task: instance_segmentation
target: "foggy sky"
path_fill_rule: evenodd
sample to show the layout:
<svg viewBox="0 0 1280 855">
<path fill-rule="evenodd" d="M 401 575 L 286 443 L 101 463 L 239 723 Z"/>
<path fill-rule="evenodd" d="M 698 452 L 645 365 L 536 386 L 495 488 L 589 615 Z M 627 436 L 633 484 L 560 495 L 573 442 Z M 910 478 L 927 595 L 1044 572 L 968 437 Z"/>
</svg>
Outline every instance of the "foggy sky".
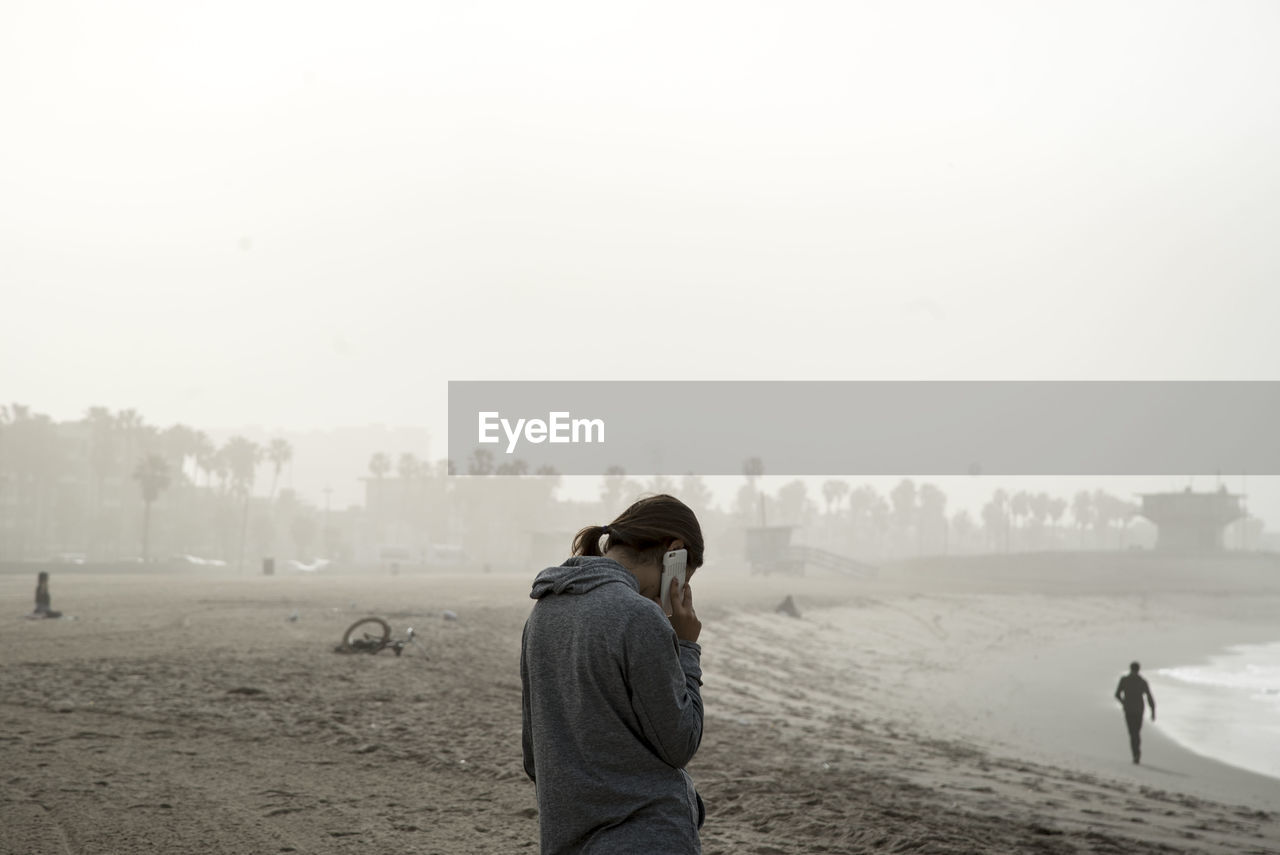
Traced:
<svg viewBox="0 0 1280 855">
<path fill-rule="evenodd" d="M 428 426 L 442 449 L 447 379 L 1276 379 L 1280 210 L 1280 6 L 1270 2 L 710 4 L 7 3 L 0 6 L 0 398 L 71 420 L 92 404 L 138 409 L 150 423 L 307 428 L 376 423 Z"/>
</svg>

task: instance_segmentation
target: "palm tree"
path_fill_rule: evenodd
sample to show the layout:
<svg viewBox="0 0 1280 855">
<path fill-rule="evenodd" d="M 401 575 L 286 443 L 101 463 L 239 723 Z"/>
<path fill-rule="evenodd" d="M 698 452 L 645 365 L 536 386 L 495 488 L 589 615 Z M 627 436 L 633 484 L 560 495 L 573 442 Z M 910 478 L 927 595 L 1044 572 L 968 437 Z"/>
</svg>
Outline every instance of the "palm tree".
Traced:
<svg viewBox="0 0 1280 855">
<path fill-rule="evenodd" d="M 657 494 L 672 494 L 675 490 L 675 482 L 667 476 L 659 474 L 651 477 L 645 486 L 645 490 L 650 493 Z"/>
<path fill-rule="evenodd" d="M 166 459 L 170 464 L 171 470 L 176 471 L 179 483 L 183 482 L 185 476 L 187 459 L 196 455 L 196 431 L 182 424 L 174 424 L 164 430 L 160 435 L 160 444 Z"/>
<path fill-rule="evenodd" d="M 1056 542 L 1060 535 L 1059 528 L 1059 524 L 1068 506 L 1066 500 L 1059 497 L 1054 497 L 1049 501 L 1048 508 L 1048 517 L 1055 532 L 1054 537 Z"/>
<path fill-rule="evenodd" d="M 878 555 L 885 555 L 884 543 L 891 524 L 891 509 L 889 503 L 883 496 L 875 495 L 869 510 L 869 518 L 872 531 L 876 539 Z"/>
<path fill-rule="evenodd" d="M 1140 508 L 1139 504 L 1119 499 L 1117 499 L 1118 505 L 1118 513 L 1117 517 L 1121 528 L 1119 540 L 1119 545 L 1123 549 L 1126 544 L 1130 525 L 1139 514 Z"/>
<path fill-rule="evenodd" d="M 397 472 L 400 483 L 396 485 L 398 504 L 397 512 L 399 523 L 404 526 L 410 539 L 415 541 L 413 545 L 417 548 L 418 527 L 414 525 L 413 519 L 416 515 L 411 512 L 416 503 L 418 492 L 418 480 L 424 472 L 424 464 L 411 452 L 402 452 L 398 459 Z"/>
<path fill-rule="evenodd" d="M 471 458 L 468 463 L 468 475 L 473 476 L 487 476 L 493 474 L 494 469 L 493 454 L 489 449 L 476 448 Z"/>
<path fill-rule="evenodd" d="M 911 479 L 904 479 L 889 493 L 893 511 L 893 519 L 899 531 L 899 537 L 904 539 L 915 523 L 918 514 L 917 501 L 917 487 Z"/>
<path fill-rule="evenodd" d="M 1034 548 L 1041 548 L 1044 538 L 1044 529 L 1045 523 L 1049 516 L 1051 500 L 1047 493 L 1041 492 L 1029 496 L 1029 509 L 1032 523 L 1033 543 Z"/>
<path fill-rule="evenodd" d="M 250 495 L 256 479 L 256 471 L 263 454 L 262 448 L 255 443 L 241 436 L 234 436 L 225 443 L 221 451 L 230 480 L 232 492 L 238 495 Z"/>
<path fill-rule="evenodd" d="M 225 496 L 230 492 L 232 471 L 229 462 L 226 445 L 216 449 L 210 459 L 210 473 L 217 479 L 219 492 Z"/>
<path fill-rule="evenodd" d="M 397 465 L 397 473 L 398 477 L 407 482 L 411 481 L 417 477 L 420 473 L 422 465 L 416 456 L 408 451 L 400 455 Z"/>
<path fill-rule="evenodd" d="M 1094 517 L 1094 505 L 1092 495 L 1086 491 L 1079 491 L 1074 497 L 1071 505 L 1072 517 L 1080 533 L 1080 547 L 1084 548 L 1084 534 L 1086 527 L 1092 524 Z"/>
<path fill-rule="evenodd" d="M 195 539 L 195 524 L 204 518 L 201 514 L 193 512 L 200 500 L 197 489 L 201 455 L 204 444 L 208 442 L 204 434 L 182 424 L 173 424 L 159 435 L 158 445 L 169 465 L 174 487 L 178 488 L 177 494 L 170 497 L 175 525 L 171 527 L 171 545 L 180 543 L 184 545 Z"/>
<path fill-rule="evenodd" d="M 982 516 L 985 530 L 989 541 L 1003 533 L 1004 539 L 1004 551 L 1009 552 L 1010 534 L 1009 516 L 1008 512 L 1009 498 L 1005 490 L 997 488 L 993 493 L 991 500 L 982 508 Z"/>
<path fill-rule="evenodd" d="M 981 515 L 987 550 L 994 551 L 993 546 L 1003 522 L 1003 510 L 994 497 L 981 508 Z"/>
<path fill-rule="evenodd" d="M 1023 529 L 1022 520 L 1030 514 L 1030 496 L 1024 491 L 1018 491 L 1011 498 L 1009 504 L 1009 509 L 1014 521 L 1014 528 L 1019 530 Z M 1023 543 L 1022 549 L 1026 549 L 1025 537 L 1020 535 L 1020 539 Z"/>
<path fill-rule="evenodd" d="M 247 535 L 249 505 L 256 476 L 256 469 L 263 456 L 262 448 L 244 437 L 234 436 L 223 446 L 220 452 L 230 476 L 232 493 L 242 500 L 242 515 L 238 557 L 238 565 L 243 571 L 244 563 L 244 551 Z"/>
<path fill-rule="evenodd" d="M 115 426 L 123 440 L 124 450 L 123 458 L 125 462 L 139 458 L 138 450 L 146 427 L 142 417 L 135 409 L 126 409 L 117 412 L 115 416 Z"/>
<path fill-rule="evenodd" d="M 205 475 L 204 483 L 207 488 L 217 467 L 217 457 L 218 451 L 215 445 L 204 432 L 197 431 L 194 438 L 194 455 L 196 469 Z"/>
<path fill-rule="evenodd" d="M 153 453 L 147 455 L 139 461 L 133 473 L 133 478 L 139 483 L 144 503 L 143 556 L 144 563 L 150 560 L 149 548 L 149 531 L 151 511 L 151 505 L 170 484 L 170 468 L 164 457 L 158 454 Z"/>
<path fill-rule="evenodd" d="M 383 480 L 389 473 L 392 467 L 390 456 L 384 452 L 377 452 L 371 455 L 367 468 L 377 481 L 375 485 L 366 485 L 367 495 L 371 497 L 370 502 L 373 506 L 373 516 L 376 528 L 376 536 L 380 543 L 384 534 L 383 529 L 387 512 L 387 499 L 386 492 L 383 488 Z M 322 533 L 326 548 L 331 541 L 327 518 L 326 525 Z M 376 504 L 372 504 L 375 500 L 372 497 L 376 497 Z"/>
<path fill-rule="evenodd" d="M 813 503 L 808 500 L 806 483 L 801 479 L 794 479 L 778 489 L 777 502 L 778 515 L 782 520 L 786 524 L 804 527 L 808 525 Z"/>
<path fill-rule="evenodd" d="M 935 540 L 930 546 L 936 548 L 936 538 L 940 535 L 942 542 L 941 547 L 944 554 L 948 552 L 949 545 L 948 541 L 949 531 L 946 514 L 947 497 L 943 491 L 934 484 L 926 483 L 919 488 L 919 501 L 917 535 L 917 554 L 922 553 L 921 541 L 926 532 L 931 532 Z"/>
<path fill-rule="evenodd" d="M 270 528 L 264 534 L 265 547 L 270 550 L 270 554 L 274 554 L 276 550 L 276 533 L 275 529 L 276 515 L 276 497 L 279 478 L 282 468 L 291 461 L 293 452 L 291 444 L 285 439 L 277 437 L 271 440 L 265 451 L 265 456 L 272 466 L 272 482 L 269 500 Z"/>
<path fill-rule="evenodd" d="M 116 432 L 120 439 L 122 452 L 119 458 L 121 466 L 116 473 L 120 480 L 118 488 L 122 494 L 129 475 L 129 464 L 150 452 L 148 440 L 154 429 L 146 425 L 142 416 L 137 410 L 131 408 L 118 411 L 114 417 Z M 127 543 L 132 542 L 130 520 L 122 515 L 124 502 L 120 501 L 114 523 L 114 537 L 116 553 L 122 552 L 121 537 Z M 121 494 L 117 500 L 124 500 Z"/>
<path fill-rule="evenodd" d="M 838 505 L 849 491 L 850 487 L 848 483 L 840 480 L 832 480 L 824 481 L 823 488 L 823 494 L 827 507 L 827 514 L 830 515 L 834 506 Z"/>
<path fill-rule="evenodd" d="M 1138 507 L 1100 489 L 1096 489 L 1092 497 L 1095 529 L 1101 530 L 1100 538 L 1103 548 L 1107 548 L 1107 534 L 1111 531 L 1113 522 L 1118 529 L 1117 536 L 1117 547 L 1123 547 L 1128 527 Z"/>
<path fill-rule="evenodd" d="M 507 462 L 498 464 L 492 473 L 501 476 L 522 476 L 528 474 L 528 465 L 527 461 L 518 458 Z"/>
<path fill-rule="evenodd" d="M 266 449 L 266 457 L 273 467 L 273 478 L 270 496 L 273 504 L 275 499 L 279 476 L 283 466 L 291 461 L 293 450 L 291 444 L 283 438 L 273 438 Z"/>
<path fill-rule="evenodd" d="M 952 516 L 951 527 L 955 534 L 955 540 L 958 552 L 963 552 L 966 544 L 972 537 L 975 526 L 974 522 L 968 511 L 964 509 L 960 509 Z"/>
<path fill-rule="evenodd" d="M 713 495 L 702 478 L 692 473 L 686 473 L 681 480 L 681 500 L 687 505 L 694 510 L 699 517 L 704 517 L 713 507 Z"/>
<path fill-rule="evenodd" d="M 871 522 L 871 511 L 877 499 L 877 492 L 873 486 L 865 484 L 851 490 L 848 499 L 848 504 L 851 534 L 850 538 L 851 544 L 857 544 L 862 538 L 864 531 L 869 538 L 873 530 Z"/>
</svg>

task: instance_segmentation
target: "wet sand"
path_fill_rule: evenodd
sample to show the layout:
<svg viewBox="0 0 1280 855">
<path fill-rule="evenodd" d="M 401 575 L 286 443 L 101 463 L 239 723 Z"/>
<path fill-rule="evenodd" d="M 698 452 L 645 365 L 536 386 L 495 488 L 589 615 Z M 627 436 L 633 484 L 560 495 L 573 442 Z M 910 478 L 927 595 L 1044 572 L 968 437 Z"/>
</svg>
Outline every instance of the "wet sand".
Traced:
<svg viewBox="0 0 1280 855">
<path fill-rule="evenodd" d="M 238 576 L 234 574 L 98 575 L 54 571 L 54 604 L 76 620 L 26 621 L 33 579 L 0 575 L 0 782 L 0 853 L 536 852 L 537 818 L 534 792 L 521 767 L 518 650 L 531 575 Z M 748 577 L 707 567 L 694 582 L 703 623 L 706 735 L 690 771 L 709 807 L 702 837 L 706 853 L 855 853 L 1280 852 L 1280 781 L 1240 772 L 1180 750 L 1149 726 L 1145 732 L 1149 765 L 1131 767 L 1121 718 L 1110 693 L 1134 646 L 1165 651 L 1143 660 L 1150 671 L 1213 646 L 1274 632 L 1280 574 L 1191 574 L 1189 583 L 1155 565 L 1115 581 L 1114 573 L 1077 574 L 1069 586 L 1052 586 L 1024 568 L 1012 585 L 1003 564 L 907 565 L 871 581 Z M 422 642 L 401 656 L 336 655 L 332 649 L 347 625 L 367 613 L 387 617 L 398 634 L 412 624 Z M 798 620 L 771 611 L 788 592 L 802 611 Z"/>
</svg>

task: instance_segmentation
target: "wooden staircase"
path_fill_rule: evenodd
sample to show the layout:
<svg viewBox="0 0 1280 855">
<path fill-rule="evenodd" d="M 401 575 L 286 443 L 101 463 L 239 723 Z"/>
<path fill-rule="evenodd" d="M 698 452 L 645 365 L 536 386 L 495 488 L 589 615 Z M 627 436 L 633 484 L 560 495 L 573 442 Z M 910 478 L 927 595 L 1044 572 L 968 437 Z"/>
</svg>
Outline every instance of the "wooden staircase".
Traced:
<svg viewBox="0 0 1280 855">
<path fill-rule="evenodd" d="M 867 579 L 875 578 L 878 570 L 875 566 L 841 554 L 817 547 L 798 545 L 789 547 L 794 554 L 793 558 L 804 568 L 812 567 L 828 571 L 848 578 Z"/>
</svg>

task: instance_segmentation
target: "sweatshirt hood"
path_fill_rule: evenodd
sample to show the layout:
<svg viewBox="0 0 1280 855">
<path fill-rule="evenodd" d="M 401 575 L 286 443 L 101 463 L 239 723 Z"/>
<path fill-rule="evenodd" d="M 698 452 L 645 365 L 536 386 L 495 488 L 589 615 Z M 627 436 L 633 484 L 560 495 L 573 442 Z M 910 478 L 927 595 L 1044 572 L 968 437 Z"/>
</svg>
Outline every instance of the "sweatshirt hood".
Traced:
<svg viewBox="0 0 1280 855">
<path fill-rule="evenodd" d="M 634 576 L 616 560 L 600 556 L 572 556 L 559 566 L 546 568 L 535 577 L 530 595 L 534 600 L 555 594 L 583 594 L 602 585 L 614 583 L 625 584 L 638 592 L 640 587 Z"/>
</svg>

